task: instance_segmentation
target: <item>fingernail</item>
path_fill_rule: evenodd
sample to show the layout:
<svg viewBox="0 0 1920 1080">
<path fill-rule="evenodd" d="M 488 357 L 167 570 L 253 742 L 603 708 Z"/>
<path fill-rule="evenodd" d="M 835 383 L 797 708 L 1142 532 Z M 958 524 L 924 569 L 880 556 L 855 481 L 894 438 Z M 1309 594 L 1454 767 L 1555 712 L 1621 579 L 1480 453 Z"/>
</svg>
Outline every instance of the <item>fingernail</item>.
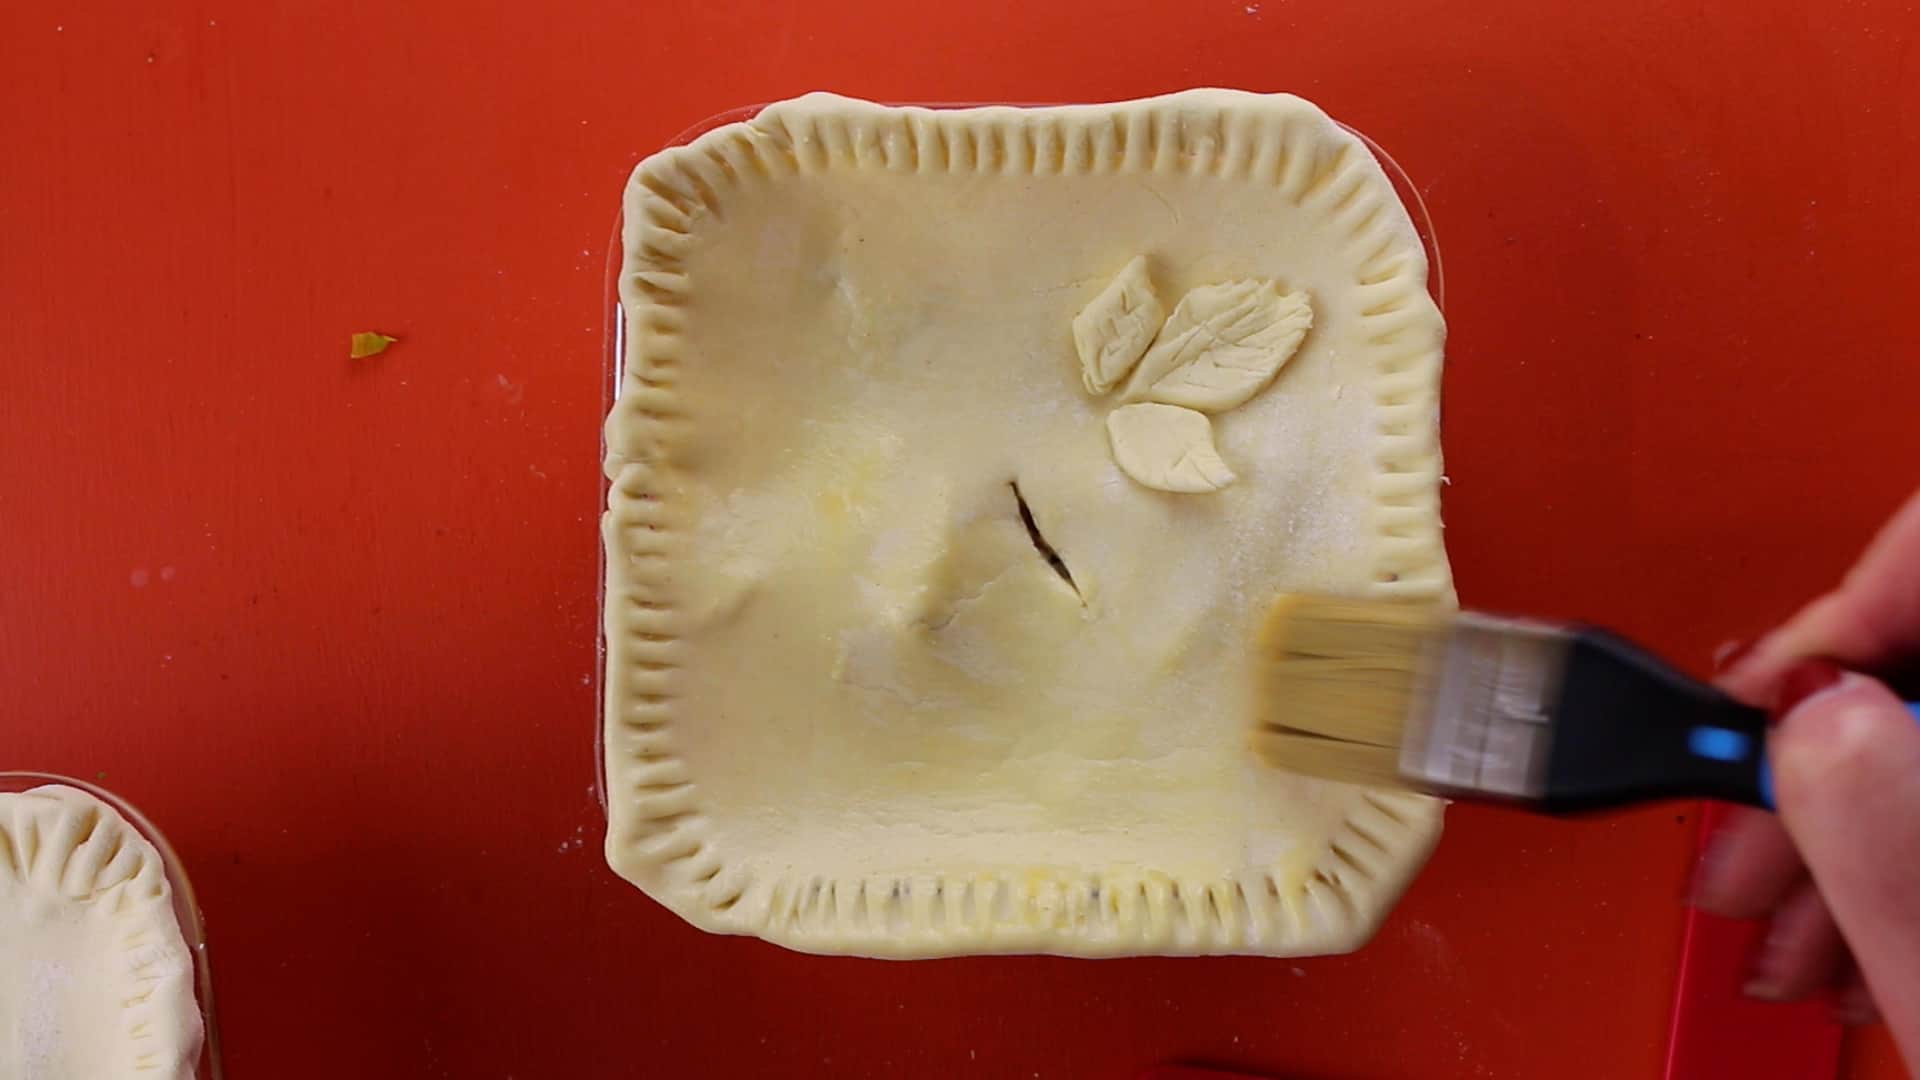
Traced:
<svg viewBox="0 0 1920 1080">
<path fill-rule="evenodd" d="M 1855 1026 L 1873 1023 L 1878 1019 L 1878 1011 L 1869 991 L 1863 985 L 1856 984 L 1845 987 L 1837 996 L 1832 1013 L 1838 1023 Z"/>
<path fill-rule="evenodd" d="M 1733 639 L 1721 643 L 1714 651 L 1712 662 L 1714 671 L 1718 673 L 1727 671 L 1752 652 L 1756 643 L 1755 639 Z"/>
<path fill-rule="evenodd" d="M 1878 1020 L 1878 1012 L 1871 1007 L 1859 1007 L 1843 1004 L 1835 1007 L 1832 1011 L 1834 1021 L 1844 1026 L 1862 1026 L 1874 1023 Z"/>
<path fill-rule="evenodd" d="M 1763 1000 L 1783 1000 L 1784 994 L 1781 966 L 1783 938 L 1787 933 L 1776 911 L 1776 917 L 1770 920 L 1759 945 L 1752 958 L 1742 992 L 1747 996 Z"/>
<path fill-rule="evenodd" d="M 1760 1000 L 1777 1001 L 1783 999 L 1783 990 L 1777 969 L 1778 960 L 1773 947 L 1773 942 L 1769 940 L 1762 946 L 1742 987 L 1742 993 L 1746 996 Z"/>
<path fill-rule="evenodd" d="M 1843 677 L 1842 669 L 1830 661 L 1822 659 L 1807 659 L 1798 662 L 1782 676 L 1770 714 L 1772 722 L 1777 723 L 1806 699 L 1832 686 Z"/>
</svg>

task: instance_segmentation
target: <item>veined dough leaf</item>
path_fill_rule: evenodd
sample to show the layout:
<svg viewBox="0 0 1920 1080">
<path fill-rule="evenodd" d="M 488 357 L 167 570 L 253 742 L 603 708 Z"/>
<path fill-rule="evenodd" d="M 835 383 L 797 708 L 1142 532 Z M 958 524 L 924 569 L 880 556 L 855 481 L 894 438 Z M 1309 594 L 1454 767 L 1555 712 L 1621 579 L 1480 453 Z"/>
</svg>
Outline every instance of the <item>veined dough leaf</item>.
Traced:
<svg viewBox="0 0 1920 1080">
<path fill-rule="evenodd" d="M 1214 448 L 1210 421 L 1206 415 L 1184 407 L 1155 403 L 1141 403 L 1122 406 L 1108 415 L 1107 425 L 1113 453 L 1121 469 L 1136 481 L 1151 489 L 1179 493 L 1203 493 L 1216 491 L 1233 483 L 1236 477 Z"/>
<path fill-rule="evenodd" d="M 1314 320 L 1310 300 L 1304 291 L 1280 293 L 1278 283 L 1268 280 L 1246 280 L 1195 287 L 1182 298 L 1134 373 L 1123 398 L 1128 401 L 1152 401 L 1217 413 L 1239 406 L 1265 387 L 1297 349 Z"/>
<path fill-rule="evenodd" d="M 1136 256 L 1105 289 L 1074 318 L 1072 326 L 1076 349 L 1081 360 L 1084 385 L 1090 394 L 1102 395 L 1126 377 L 1147 350 L 1166 317 L 1165 308 L 1154 293 L 1143 256 Z"/>
</svg>

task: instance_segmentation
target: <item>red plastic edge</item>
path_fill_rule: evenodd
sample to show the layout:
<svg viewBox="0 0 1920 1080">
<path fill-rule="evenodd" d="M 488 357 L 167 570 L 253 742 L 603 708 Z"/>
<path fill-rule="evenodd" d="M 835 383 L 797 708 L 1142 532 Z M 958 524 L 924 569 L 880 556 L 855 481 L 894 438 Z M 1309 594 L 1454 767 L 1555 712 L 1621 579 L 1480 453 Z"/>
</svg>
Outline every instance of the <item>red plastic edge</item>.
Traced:
<svg viewBox="0 0 1920 1080">
<path fill-rule="evenodd" d="M 1141 1073 L 1138 1080 L 1268 1080 L 1263 1076 L 1255 1076 L 1250 1072 L 1222 1072 L 1216 1068 L 1200 1068 L 1189 1065 L 1158 1065 Z"/>
</svg>

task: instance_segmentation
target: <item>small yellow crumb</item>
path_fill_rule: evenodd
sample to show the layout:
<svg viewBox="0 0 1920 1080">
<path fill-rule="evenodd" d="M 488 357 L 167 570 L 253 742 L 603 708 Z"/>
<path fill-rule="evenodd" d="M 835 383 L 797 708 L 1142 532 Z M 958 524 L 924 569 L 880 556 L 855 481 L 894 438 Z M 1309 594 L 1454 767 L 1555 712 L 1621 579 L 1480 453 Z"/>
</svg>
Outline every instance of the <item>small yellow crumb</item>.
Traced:
<svg viewBox="0 0 1920 1080">
<path fill-rule="evenodd" d="M 362 359 L 382 353 L 392 344 L 398 342 L 397 338 L 378 332 L 358 332 L 351 335 L 349 359 Z"/>
</svg>

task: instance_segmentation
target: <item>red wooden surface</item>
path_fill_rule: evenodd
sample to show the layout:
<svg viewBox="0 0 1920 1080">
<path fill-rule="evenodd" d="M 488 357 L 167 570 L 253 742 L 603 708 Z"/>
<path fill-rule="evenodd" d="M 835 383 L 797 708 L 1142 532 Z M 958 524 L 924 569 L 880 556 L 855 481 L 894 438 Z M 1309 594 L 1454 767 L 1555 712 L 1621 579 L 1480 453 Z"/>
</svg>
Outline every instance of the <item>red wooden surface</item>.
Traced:
<svg viewBox="0 0 1920 1080">
<path fill-rule="evenodd" d="M 813 958 L 692 932 L 603 868 L 590 760 L 603 266 L 619 186 L 636 158 L 715 109 L 823 87 L 892 100 L 1092 101 L 1204 84 L 1301 91 L 1389 147 L 1425 190 L 1446 255 L 1452 335 L 1446 385 L 1449 543 L 1467 603 L 1605 620 L 1699 664 L 1718 640 L 1757 629 L 1836 574 L 1878 519 L 1916 482 L 1920 138 L 1916 16 L 1904 3 L 1291 3 L 1280 0 L 1029 4 L 324 2 L 192 0 L 116 5 L 14 0 L 0 19 L 0 765 L 100 775 L 160 821 L 186 857 L 206 907 L 234 1076 L 1124 1076 L 1175 1059 L 1298 1077 L 1654 1077 L 1662 1063 L 1691 826 L 1685 807 L 1572 824 L 1461 809 L 1429 870 L 1373 946 L 1353 957 L 1307 961 L 982 959 L 908 964 Z M 351 364 L 345 338 L 367 328 L 405 339 L 384 357 Z M 1878 1036 L 1853 1051 L 1859 1076 L 1895 1074 Z"/>
</svg>

